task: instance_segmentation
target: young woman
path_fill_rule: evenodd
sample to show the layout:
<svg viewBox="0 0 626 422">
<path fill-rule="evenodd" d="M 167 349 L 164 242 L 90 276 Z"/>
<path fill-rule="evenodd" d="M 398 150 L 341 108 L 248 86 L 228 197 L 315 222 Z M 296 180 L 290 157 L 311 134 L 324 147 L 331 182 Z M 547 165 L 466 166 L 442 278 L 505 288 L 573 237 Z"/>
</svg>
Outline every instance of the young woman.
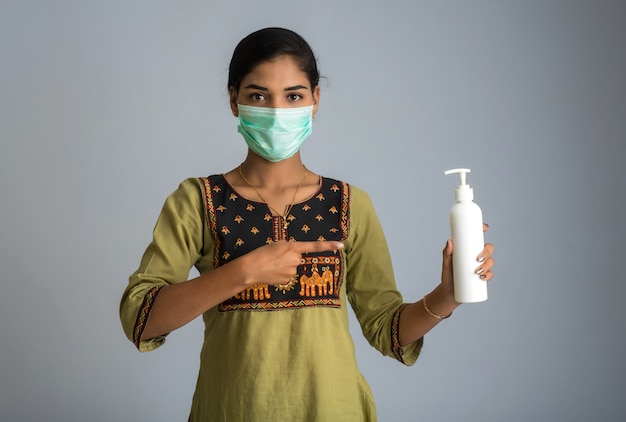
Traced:
<svg viewBox="0 0 626 422">
<path fill-rule="evenodd" d="M 166 335 L 202 314 L 206 328 L 200 368 L 190 421 L 372 421 L 377 419 L 372 394 L 356 363 L 354 347 L 349 331 L 347 308 L 349 301 L 369 342 L 381 352 L 409 366 L 416 362 L 425 334 L 459 306 L 454 300 L 450 240 L 443 250 L 442 282 L 417 303 L 405 304 L 395 285 L 389 253 L 381 227 L 366 193 L 344 182 L 320 176 L 304 166 L 298 149 L 309 134 L 320 101 L 319 73 L 310 46 L 295 32 L 278 28 L 268 28 L 250 34 L 237 45 L 230 64 L 228 86 L 232 112 L 238 121 L 238 129 L 250 149 L 243 163 L 227 173 L 186 180 L 166 200 L 149 245 L 121 300 L 120 315 L 126 334 L 142 352 L 162 346 Z M 488 243 L 476 262 L 477 271 L 487 282 L 492 276 L 492 245 Z M 198 269 L 201 276 L 187 281 L 187 277 L 192 265 Z"/>
</svg>

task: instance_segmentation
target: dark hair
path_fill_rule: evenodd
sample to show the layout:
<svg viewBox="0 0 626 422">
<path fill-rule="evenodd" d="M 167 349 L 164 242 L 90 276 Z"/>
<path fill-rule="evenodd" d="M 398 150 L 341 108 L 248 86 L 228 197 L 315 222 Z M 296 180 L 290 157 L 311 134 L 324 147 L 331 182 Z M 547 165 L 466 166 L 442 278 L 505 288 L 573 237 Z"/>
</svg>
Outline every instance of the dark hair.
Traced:
<svg viewBox="0 0 626 422">
<path fill-rule="evenodd" d="M 320 77 L 314 53 L 308 43 L 299 34 L 287 29 L 274 27 L 261 29 L 250 34 L 240 41 L 234 51 L 229 67 L 228 88 L 234 87 L 238 92 L 241 83 L 244 78 L 254 67 L 263 62 L 285 55 L 289 56 L 296 61 L 302 71 L 307 74 L 312 89 L 318 85 Z"/>
</svg>

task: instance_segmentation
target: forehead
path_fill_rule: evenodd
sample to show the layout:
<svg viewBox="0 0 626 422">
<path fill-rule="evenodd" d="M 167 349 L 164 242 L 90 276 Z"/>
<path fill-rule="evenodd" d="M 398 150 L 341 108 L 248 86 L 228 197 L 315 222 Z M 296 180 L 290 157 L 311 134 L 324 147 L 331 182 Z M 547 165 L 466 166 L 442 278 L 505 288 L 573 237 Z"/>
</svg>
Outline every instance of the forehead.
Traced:
<svg viewBox="0 0 626 422">
<path fill-rule="evenodd" d="M 241 87 L 244 88 L 250 84 L 257 85 L 269 88 L 277 88 L 281 89 L 287 86 L 302 85 L 310 88 L 307 74 L 301 70 L 299 66 L 294 59 L 289 56 L 280 56 L 272 60 L 261 62 L 250 71 L 242 80 Z"/>
</svg>

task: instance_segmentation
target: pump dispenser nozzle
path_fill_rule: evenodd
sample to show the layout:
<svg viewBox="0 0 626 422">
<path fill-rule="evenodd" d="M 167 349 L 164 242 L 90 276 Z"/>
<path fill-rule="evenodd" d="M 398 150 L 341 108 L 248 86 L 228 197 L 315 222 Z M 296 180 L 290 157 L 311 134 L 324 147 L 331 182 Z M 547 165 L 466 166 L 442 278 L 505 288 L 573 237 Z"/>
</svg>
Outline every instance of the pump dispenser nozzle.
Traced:
<svg viewBox="0 0 626 422">
<path fill-rule="evenodd" d="M 445 175 L 453 174 L 458 173 L 460 177 L 461 184 L 457 188 L 455 192 L 456 199 L 457 201 L 473 200 L 473 191 L 468 184 L 466 184 L 467 177 L 466 174 L 471 172 L 471 169 L 461 168 L 451 169 L 444 172 Z"/>
</svg>

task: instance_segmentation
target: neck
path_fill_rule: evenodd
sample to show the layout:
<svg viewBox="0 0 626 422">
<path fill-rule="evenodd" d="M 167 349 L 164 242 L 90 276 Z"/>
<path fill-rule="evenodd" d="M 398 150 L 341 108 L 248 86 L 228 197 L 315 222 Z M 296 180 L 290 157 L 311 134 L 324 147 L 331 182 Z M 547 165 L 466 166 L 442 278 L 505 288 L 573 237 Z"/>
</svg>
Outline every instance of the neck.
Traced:
<svg viewBox="0 0 626 422">
<path fill-rule="evenodd" d="M 250 152 L 241 166 L 241 170 L 246 179 L 252 184 L 258 188 L 265 188 L 273 190 L 278 190 L 301 183 L 305 169 L 300 157 L 300 153 L 298 151 L 295 155 L 287 159 L 276 163 L 265 160 Z"/>
</svg>

